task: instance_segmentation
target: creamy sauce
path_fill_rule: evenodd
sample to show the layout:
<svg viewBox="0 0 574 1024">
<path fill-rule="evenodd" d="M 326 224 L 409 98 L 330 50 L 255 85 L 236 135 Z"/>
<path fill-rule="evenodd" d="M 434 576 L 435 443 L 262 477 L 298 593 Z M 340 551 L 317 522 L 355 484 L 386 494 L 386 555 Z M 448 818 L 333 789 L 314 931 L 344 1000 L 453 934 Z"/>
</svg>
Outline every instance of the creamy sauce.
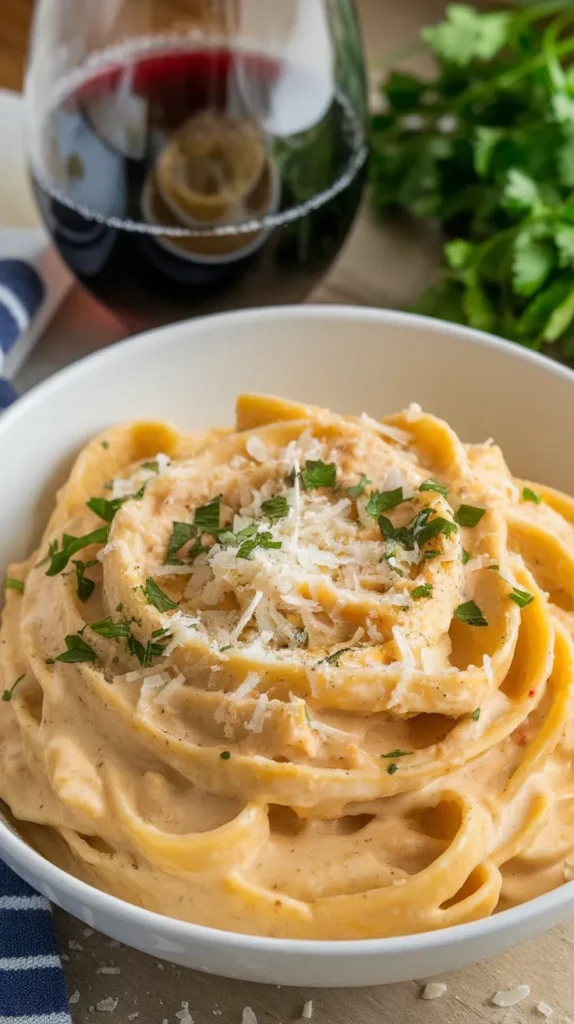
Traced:
<svg viewBox="0 0 574 1024">
<path fill-rule="evenodd" d="M 50 859 L 103 890 L 156 911 L 218 928 L 274 936 L 339 939 L 408 934 L 472 920 L 546 892 L 572 877 L 574 862 L 574 730 L 572 719 L 574 600 L 574 501 L 554 491 L 514 479 L 495 445 L 463 445 L 448 425 L 414 407 L 380 423 L 259 396 L 239 398 L 236 429 L 191 439 L 165 424 L 139 423 L 114 428 L 84 449 L 59 497 L 39 549 L 25 564 L 11 566 L 6 600 L 0 642 L 0 791 L 24 835 Z"/>
</svg>

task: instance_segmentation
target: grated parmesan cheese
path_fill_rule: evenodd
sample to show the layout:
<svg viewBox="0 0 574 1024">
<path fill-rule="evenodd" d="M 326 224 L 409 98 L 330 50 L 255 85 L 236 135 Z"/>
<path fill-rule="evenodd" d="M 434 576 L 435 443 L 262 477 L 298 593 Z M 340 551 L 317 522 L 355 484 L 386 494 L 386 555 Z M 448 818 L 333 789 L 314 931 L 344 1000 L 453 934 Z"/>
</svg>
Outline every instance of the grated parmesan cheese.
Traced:
<svg viewBox="0 0 574 1024">
<path fill-rule="evenodd" d="M 537 1004 L 535 1008 L 538 1013 L 542 1016 L 548 1019 L 553 1013 L 553 1010 L 546 1002 L 542 1001 Z"/>
<path fill-rule="evenodd" d="M 189 1003 L 186 1001 L 182 1001 L 182 1006 L 181 1010 L 177 1011 L 175 1015 L 182 1024 L 194 1024 L 193 1018 L 189 1011 Z"/>
<path fill-rule="evenodd" d="M 304 1019 L 311 1019 L 313 1015 L 313 1000 L 309 1000 L 304 1003 L 302 1010 L 301 1017 Z"/>
<path fill-rule="evenodd" d="M 249 604 L 241 616 L 237 624 L 230 635 L 229 642 L 232 643 L 238 639 L 246 626 L 249 623 L 263 596 L 263 592 L 258 590 Z"/>
<path fill-rule="evenodd" d="M 72 1005 L 78 1003 L 80 998 L 80 994 L 79 990 L 75 990 L 70 996 L 69 999 L 69 1003 Z"/>
<path fill-rule="evenodd" d="M 422 409 L 419 403 L 411 402 L 406 411 L 406 418 L 408 422 L 416 422 L 421 419 L 422 413 Z"/>
<path fill-rule="evenodd" d="M 264 463 L 269 460 L 269 453 L 267 448 L 261 439 L 257 435 L 253 435 L 248 440 L 246 444 L 246 451 L 254 460 L 260 463 Z"/>
<path fill-rule="evenodd" d="M 519 984 L 513 988 L 505 991 L 499 991 L 494 994 L 491 999 L 491 1004 L 498 1007 L 507 1008 L 518 1004 L 528 997 L 530 993 L 530 989 L 528 985 L 524 984 Z"/>
<path fill-rule="evenodd" d="M 484 654 L 483 659 L 483 666 L 485 674 L 488 680 L 491 684 L 494 682 L 494 678 L 492 666 L 492 659 L 488 654 Z"/>
<path fill-rule="evenodd" d="M 415 660 L 413 652 L 408 642 L 404 632 L 399 626 L 393 626 L 392 629 L 393 637 L 400 654 L 400 660 L 404 663 L 407 668 L 415 668 Z"/>
<path fill-rule="evenodd" d="M 108 997 L 96 1003 L 96 1008 L 100 1011 L 113 1013 L 116 1009 L 118 1004 L 118 1000 L 111 997 Z"/>
<path fill-rule="evenodd" d="M 402 445 L 408 445 L 411 441 L 411 435 L 405 431 L 391 425 L 377 421 L 363 412 L 360 417 L 362 422 L 370 427 L 382 435 L 389 438 Z"/>
<path fill-rule="evenodd" d="M 250 722 L 246 724 L 246 729 L 258 733 L 262 733 L 265 716 L 267 712 L 269 701 L 266 693 L 262 693 L 258 698 L 254 712 Z"/>
<path fill-rule="evenodd" d="M 121 974 L 121 968 L 114 966 L 103 966 L 96 969 L 96 974 L 113 976 Z"/>
<path fill-rule="evenodd" d="M 257 1018 L 252 1008 L 248 1006 L 245 1006 L 242 1013 L 242 1020 L 241 1024 L 257 1024 Z"/>
<path fill-rule="evenodd" d="M 447 985 L 442 982 L 431 982 L 426 984 L 420 994 L 420 998 L 426 1000 L 430 1000 L 442 997 L 447 991 Z"/>
</svg>

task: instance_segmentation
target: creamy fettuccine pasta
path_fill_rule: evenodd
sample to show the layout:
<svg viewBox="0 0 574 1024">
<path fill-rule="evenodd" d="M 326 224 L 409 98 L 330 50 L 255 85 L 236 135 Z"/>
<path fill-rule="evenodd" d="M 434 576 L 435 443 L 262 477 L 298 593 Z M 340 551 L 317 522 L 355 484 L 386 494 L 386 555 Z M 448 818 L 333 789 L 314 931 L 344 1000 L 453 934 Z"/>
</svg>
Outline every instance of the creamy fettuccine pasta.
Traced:
<svg viewBox="0 0 574 1024">
<path fill-rule="evenodd" d="M 80 455 L 59 497 L 38 551 L 8 572 L 0 651 L 0 794 L 30 841 L 55 862 L 101 889 L 158 912 L 223 929 L 273 936 L 337 939 L 407 934 L 470 921 L 531 898 L 569 880 L 574 862 L 574 734 L 572 723 L 574 596 L 574 501 L 553 490 L 513 478 L 495 444 L 464 445 L 448 425 L 414 406 L 381 422 L 249 394 L 238 399 L 236 429 L 191 438 L 162 423 L 121 425 L 93 441 Z"/>
</svg>

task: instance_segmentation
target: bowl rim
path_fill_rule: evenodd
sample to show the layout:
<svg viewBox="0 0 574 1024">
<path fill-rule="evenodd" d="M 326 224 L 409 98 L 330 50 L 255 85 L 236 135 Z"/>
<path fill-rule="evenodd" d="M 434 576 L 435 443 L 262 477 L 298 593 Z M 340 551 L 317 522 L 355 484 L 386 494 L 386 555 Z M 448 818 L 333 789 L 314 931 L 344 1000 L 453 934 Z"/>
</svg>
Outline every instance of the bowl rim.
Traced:
<svg viewBox="0 0 574 1024">
<path fill-rule="evenodd" d="M 362 953 L 372 956 L 415 954 L 447 948 L 459 941 L 478 941 L 492 933 L 521 928 L 542 915 L 551 915 L 574 901 L 574 881 L 563 884 L 526 902 L 487 917 L 437 930 L 385 938 L 328 940 L 272 937 L 218 929 L 178 919 L 138 906 L 97 888 L 60 868 L 35 850 L 0 818 L 0 854 L 5 853 L 30 876 L 50 889 L 57 889 L 90 910 L 95 909 L 105 918 L 122 919 L 136 928 L 151 929 L 184 944 L 199 943 L 212 947 L 236 948 L 240 952 L 343 958 Z M 188 332 L 191 340 L 206 326 L 230 325 L 278 319 L 290 321 L 332 319 L 373 322 L 384 325 L 399 325 L 451 336 L 471 345 L 491 349 L 532 364 L 545 373 L 561 377 L 574 385 L 574 371 L 536 352 L 477 329 L 416 314 L 373 307 L 310 303 L 297 306 L 273 306 L 226 312 L 184 321 L 147 331 L 94 352 L 37 384 L 0 417 L 0 446 L 4 434 L 32 411 L 39 400 L 82 377 L 98 364 L 113 363 L 120 355 L 152 348 L 166 336 Z"/>
</svg>

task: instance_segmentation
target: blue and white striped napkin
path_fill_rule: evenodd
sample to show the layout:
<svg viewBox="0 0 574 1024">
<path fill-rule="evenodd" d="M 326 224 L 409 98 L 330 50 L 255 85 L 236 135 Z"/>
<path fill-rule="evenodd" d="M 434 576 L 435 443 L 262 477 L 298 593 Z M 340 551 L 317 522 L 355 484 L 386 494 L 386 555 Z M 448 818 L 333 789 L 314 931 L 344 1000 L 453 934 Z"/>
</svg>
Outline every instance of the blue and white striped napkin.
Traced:
<svg viewBox="0 0 574 1024">
<path fill-rule="evenodd" d="M 0 1024 L 71 1024 L 68 1005 L 68 996 L 55 939 L 49 902 L 46 898 L 37 894 L 0 861 Z"/>
<path fill-rule="evenodd" d="M 48 237 L 40 225 L 28 185 L 22 137 L 22 102 L 19 95 L 0 90 L 0 137 L 2 141 L 2 161 L 0 167 L 0 411 L 16 397 L 11 381 L 45 328 L 70 286 L 70 278 L 49 243 Z M 22 881 L 0 859 L 0 1024 L 71 1024 L 65 981 L 54 932 L 49 902 Z"/>
<path fill-rule="evenodd" d="M 0 89 L 0 137 L 2 141 L 2 163 L 0 167 L 0 411 L 16 397 L 11 382 L 54 314 L 71 285 L 71 279 L 50 243 L 47 235 L 40 223 L 29 185 L 22 130 L 23 116 L 21 95 Z"/>
</svg>

